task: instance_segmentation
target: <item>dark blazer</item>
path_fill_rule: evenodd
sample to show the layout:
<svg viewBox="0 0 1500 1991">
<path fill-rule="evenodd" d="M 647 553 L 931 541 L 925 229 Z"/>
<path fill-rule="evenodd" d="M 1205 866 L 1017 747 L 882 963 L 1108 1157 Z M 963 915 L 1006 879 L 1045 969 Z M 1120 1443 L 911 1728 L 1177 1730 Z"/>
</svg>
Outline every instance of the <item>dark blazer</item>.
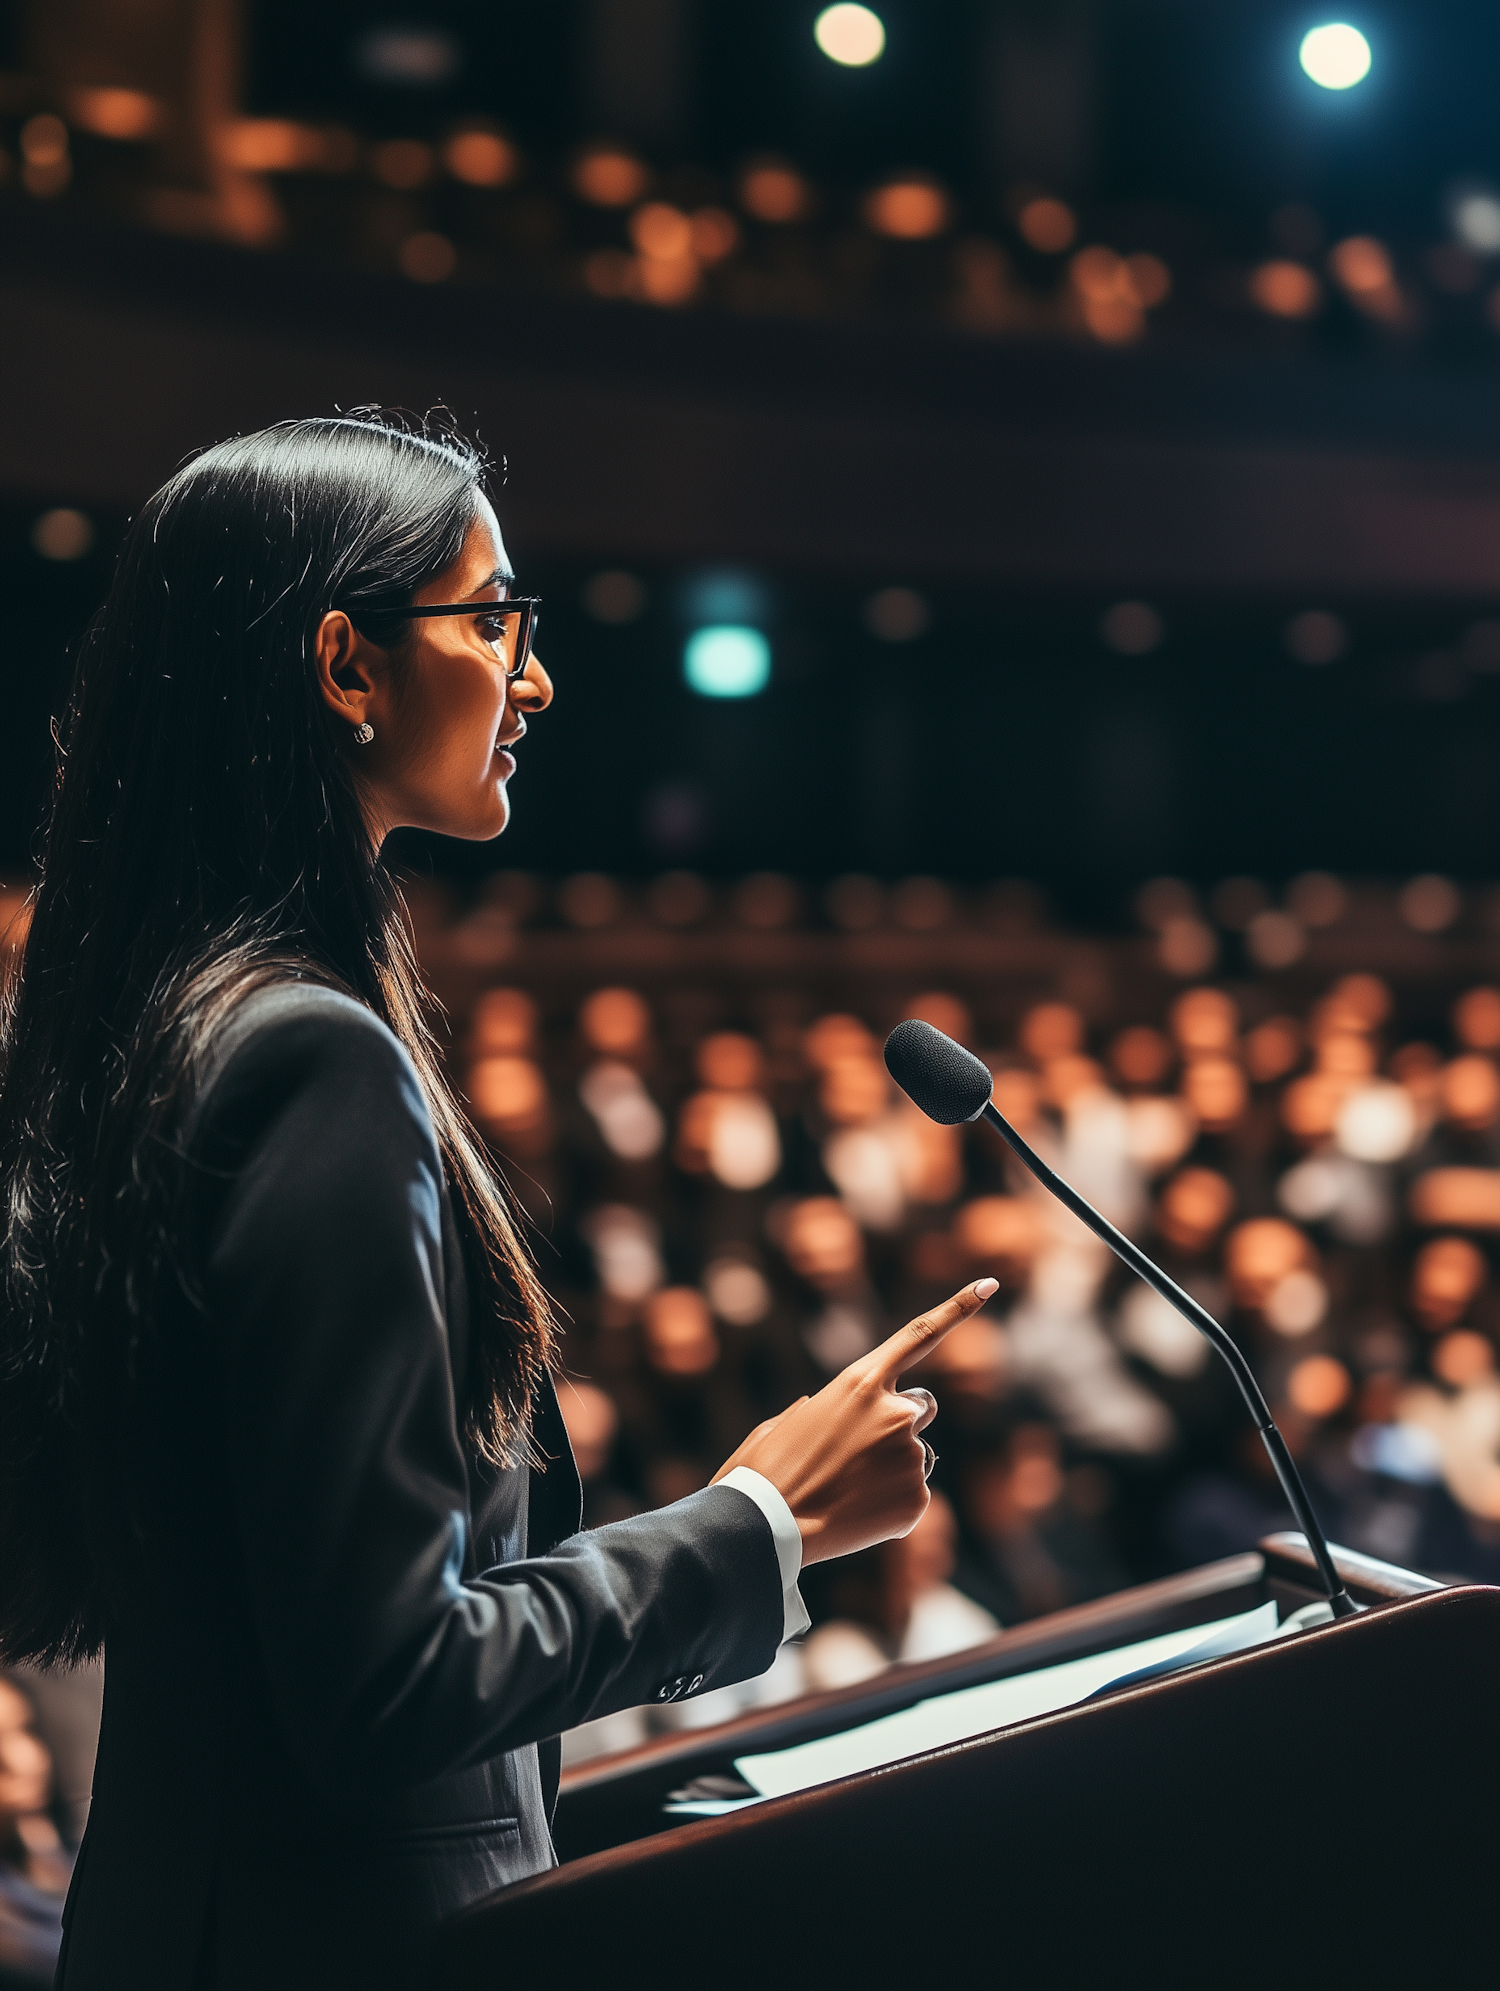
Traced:
<svg viewBox="0 0 1500 1991">
<path fill-rule="evenodd" d="M 68 1991 L 240 1991 L 415 1986 L 437 1923 L 480 1895 L 556 1863 L 549 1835 L 561 1730 L 593 1716 L 742 1679 L 767 1668 L 781 1639 L 784 1604 L 772 1532 L 756 1504 L 735 1489 L 711 1487 L 664 1510 L 581 1534 L 578 1478 L 551 1386 L 535 1412 L 545 1470 L 492 1471 L 458 1436 L 470 1331 L 463 1252 L 416 1071 L 393 1035 L 359 1004 L 313 985 L 285 984 L 245 999 L 221 1032 L 185 1136 L 181 1242 L 191 1291 L 144 1352 L 134 1432 L 144 1526 L 128 1604 L 108 1625 L 104 1716 L 90 1819 L 68 1905 L 60 1984 Z"/>
</svg>

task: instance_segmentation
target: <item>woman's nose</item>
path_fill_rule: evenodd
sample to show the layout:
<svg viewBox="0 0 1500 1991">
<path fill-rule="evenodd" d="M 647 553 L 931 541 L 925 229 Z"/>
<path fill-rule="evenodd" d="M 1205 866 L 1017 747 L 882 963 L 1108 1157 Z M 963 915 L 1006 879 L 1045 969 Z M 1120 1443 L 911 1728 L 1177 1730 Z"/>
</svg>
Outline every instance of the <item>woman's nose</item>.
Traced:
<svg viewBox="0 0 1500 1991">
<path fill-rule="evenodd" d="M 533 652 L 520 676 L 510 682 L 510 703 L 518 710 L 531 712 L 543 710 L 551 703 L 553 696 L 552 680 Z"/>
</svg>

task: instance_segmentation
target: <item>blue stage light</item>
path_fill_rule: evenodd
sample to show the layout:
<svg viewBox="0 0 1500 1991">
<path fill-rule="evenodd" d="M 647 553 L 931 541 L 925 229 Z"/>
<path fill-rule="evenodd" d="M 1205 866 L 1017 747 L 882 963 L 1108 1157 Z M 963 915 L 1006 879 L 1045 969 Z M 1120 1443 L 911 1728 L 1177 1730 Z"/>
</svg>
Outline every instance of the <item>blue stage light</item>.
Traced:
<svg viewBox="0 0 1500 1991">
<path fill-rule="evenodd" d="M 745 625 L 722 624 L 701 628 L 691 633 L 684 647 L 683 666 L 686 683 L 699 695 L 712 698 L 745 698 L 763 692 L 770 679 L 771 655 L 769 644 L 763 632 Z"/>
<path fill-rule="evenodd" d="M 1360 83 L 1370 71 L 1372 58 L 1369 43 L 1358 29 L 1346 23 L 1339 22 L 1318 26 L 1308 32 L 1300 45 L 1299 56 L 1301 66 L 1310 79 L 1325 89 L 1341 91 Z"/>
</svg>

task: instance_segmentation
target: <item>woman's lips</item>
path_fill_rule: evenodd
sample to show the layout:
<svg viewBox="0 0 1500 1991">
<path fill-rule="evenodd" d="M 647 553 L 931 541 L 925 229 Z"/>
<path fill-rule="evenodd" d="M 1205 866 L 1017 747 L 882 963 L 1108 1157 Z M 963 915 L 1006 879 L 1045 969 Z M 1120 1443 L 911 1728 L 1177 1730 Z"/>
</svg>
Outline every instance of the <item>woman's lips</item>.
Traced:
<svg viewBox="0 0 1500 1991">
<path fill-rule="evenodd" d="M 506 780 L 516 771 L 516 761 L 514 755 L 504 748 L 497 746 L 495 750 L 495 757 L 499 765 L 501 777 Z"/>
</svg>

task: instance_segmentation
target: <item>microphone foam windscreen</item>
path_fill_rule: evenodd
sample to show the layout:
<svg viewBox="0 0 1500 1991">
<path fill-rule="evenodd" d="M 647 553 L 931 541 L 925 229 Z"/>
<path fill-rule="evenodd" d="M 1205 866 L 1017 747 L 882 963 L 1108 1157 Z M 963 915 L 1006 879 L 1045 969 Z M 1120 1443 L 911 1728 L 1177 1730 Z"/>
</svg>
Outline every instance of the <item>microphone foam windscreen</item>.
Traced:
<svg viewBox="0 0 1500 1991">
<path fill-rule="evenodd" d="M 894 1080 L 919 1108 L 940 1125 L 955 1125 L 975 1119 L 990 1100 L 994 1079 L 983 1061 L 930 1024 L 913 1018 L 897 1025 L 885 1043 L 885 1063 Z"/>
</svg>

